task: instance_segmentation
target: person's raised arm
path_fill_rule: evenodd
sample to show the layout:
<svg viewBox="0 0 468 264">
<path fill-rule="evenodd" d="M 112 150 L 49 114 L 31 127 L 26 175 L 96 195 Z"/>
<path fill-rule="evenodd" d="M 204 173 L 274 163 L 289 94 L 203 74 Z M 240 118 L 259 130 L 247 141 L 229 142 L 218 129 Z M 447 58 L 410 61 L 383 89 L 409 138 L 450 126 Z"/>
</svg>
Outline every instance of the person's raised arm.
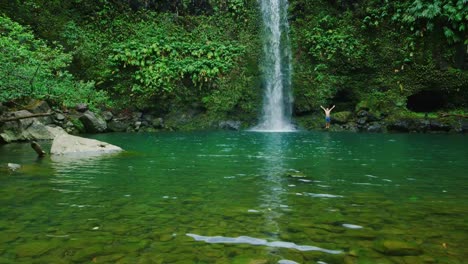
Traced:
<svg viewBox="0 0 468 264">
<path fill-rule="evenodd" d="M 323 106 L 320 106 L 325 112 L 326 110 Z"/>
<path fill-rule="evenodd" d="M 333 105 L 333 106 L 330 110 L 330 111 L 334 109 L 335 107 L 335 105 Z"/>
</svg>

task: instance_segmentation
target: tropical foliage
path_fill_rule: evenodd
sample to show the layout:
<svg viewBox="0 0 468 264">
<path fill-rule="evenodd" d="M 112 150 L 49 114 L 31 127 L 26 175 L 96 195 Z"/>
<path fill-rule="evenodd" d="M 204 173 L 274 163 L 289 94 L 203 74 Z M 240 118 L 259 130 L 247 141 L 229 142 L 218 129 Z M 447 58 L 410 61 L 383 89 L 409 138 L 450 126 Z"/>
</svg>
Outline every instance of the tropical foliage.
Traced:
<svg viewBox="0 0 468 264">
<path fill-rule="evenodd" d="M 102 102 L 107 99 L 104 93 L 94 90 L 94 86 L 93 82 L 84 82 L 76 81 L 66 68 L 70 63 L 72 58 L 71 55 L 64 53 L 60 45 L 54 44 L 55 48 L 48 45 L 43 41 L 35 38 L 33 34 L 27 29 L 17 23 L 6 17 L 0 15 L 0 52 L 3 56 L 0 56 L 0 101 L 6 101 L 23 98 L 37 98 L 51 100 L 55 101 L 64 106 L 73 106 L 80 102 L 86 102 L 93 106 Z"/>
<path fill-rule="evenodd" d="M 0 52 L 0 102 L 30 97 L 54 100 L 60 105 L 70 106 L 77 102 L 87 102 L 96 106 L 113 104 L 116 108 L 134 107 L 159 111 L 163 114 L 194 109 L 215 118 L 233 117 L 254 121 L 262 99 L 262 83 L 258 65 L 261 60 L 261 19 L 257 0 L 77 0 L 65 1 L 32 0 L 18 1 L 0 2 Z M 406 110 L 406 98 L 421 91 L 440 91 L 451 103 L 442 107 L 465 110 L 468 82 L 467 72 L 468 64 L 467 44 L 468 6 L 467 0 L 406 0 L 402 1 L 352 0 L 325 0 L 321 1 L 289 0 L 289 11 L 293 58 L 294 111 L 296 115 L 306 115 L 320 110 L 318 106 L 333 103 L 340 109 L 353 111 L 362 108 L 388 113 Z"/>
</svg>

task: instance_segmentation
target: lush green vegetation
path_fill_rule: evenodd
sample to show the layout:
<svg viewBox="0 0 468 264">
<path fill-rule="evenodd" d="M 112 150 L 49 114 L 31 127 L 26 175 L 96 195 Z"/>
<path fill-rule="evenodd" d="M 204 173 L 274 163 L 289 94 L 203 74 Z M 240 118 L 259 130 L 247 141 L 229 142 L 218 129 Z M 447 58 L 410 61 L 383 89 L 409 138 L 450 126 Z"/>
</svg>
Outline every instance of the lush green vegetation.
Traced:
<svg viewBox="0 0 468 264">
<path fill-rule="evenodd" d="M 60 102 L 64 107 L 73 106 L 81 102 L 89 103 L 92 106 L 105 102 L 107 98 L 105 92 L 94 90 L 94 82 L 90 81 L 86 82 L 80 81 L 76 81 L 73 77 L 65 68 L 70 65 L 72 58 L 70 54 L 64 53 L 60 45 L 55 44 L 52 48 L 42 40 L 36 39 L 30 31 L 22 26 L 6 17 L 0 16 L 0 54 L 0 77 L 0 101 L 6 101 L 25 98 L 24 97 L 45 99 Z"/>
<path fill-rule="evenodd" d="M 259 111 L 262 94 L 258 67 L 261 51 L 260 33 L 261 23 L 257 0 L 163 0 L 74 0 L 70 1 L 26 0 L 0 2 L 0 102 L 32 97 L 48 99 L 59 106 L 69 107 L 79 102 L 85 102 L 97 108 L 104 107 L 150 109 L 165 114 L 192 111 L 207 114 L 212 119 L 234 118 L 253 121 Z M 334 103 L 338 109 L 353 111 L 364 108 L 379 114 L 390 114 L 418 109 L 414 99 L 422 92 L 439 98 L 440 102 L 429 111 L 466 111 L 468 94 L 467 53 L 468 37 L 468 4 L 466 0 L 407 0 L 403 1 L 349 0 L 326 0 L 320 1 L 290 0 L 290 16 L 294 71 L 293 80 L 296 115 L 306 115 L 320 110 L 318 105 Z"/>
<path fill-rule="evenodd" d="M 466 110 L 468 90 L 467 61 L 467 31 L 464 25 L 468 22 L 468 6 L 466 1 L 421 1 L 417 0 L 403 1 L 330 1 L 328 5 L 323 2 L 292 0 L 292 24 L 295 49 L 298 55 L 295 68 L 296 112 L 300 113 L 315 110 L 318 105 L 332 102 L 338 104 L 338 109 L 355 110 L 366 108 L 378 113 L 391 114 L 395 112 L 405 111 L 413 106 L 407 104 L 407 98 L 423 91 L 439 91 L 433 94 L 441 95 L 443 102 L 430 110 L 437 111 L 446 111 L 461 108 Z"/>
</svg>

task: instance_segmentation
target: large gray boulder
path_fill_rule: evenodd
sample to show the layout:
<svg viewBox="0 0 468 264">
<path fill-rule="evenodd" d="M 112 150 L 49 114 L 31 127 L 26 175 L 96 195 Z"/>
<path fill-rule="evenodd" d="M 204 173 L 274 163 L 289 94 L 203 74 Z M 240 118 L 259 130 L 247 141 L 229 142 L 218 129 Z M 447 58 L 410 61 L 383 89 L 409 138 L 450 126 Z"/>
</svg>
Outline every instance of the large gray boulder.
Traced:
<svg viewBox="0 0 468 264">
<path fill-rule="evenodd" d="M 31 100 L 31 102 L 24 108 L 28 111 L 35 114 L 52 112 L 50 107 L 46 101 L 38 100 Z M 37 117 L 38 120 L 42 123 L 46 125 L 52 124 L 53 120 L 51 116 L 46 116 L 42 117 Z"/>
<path fill-rule="evenodd" d="M 4 143 L 8 143 L 16 141 L 43 140 L 47 140 L 54 139 L 57 135 L 65 133 L 63 129 L 59 127 L 45 125 L 37 118 L 25 118 L 22 119 L 6 122 L 1 126 L 0 132 L 0 142 Z M 24 117 L 32 115 L 32 113 L 25 110 L 10 113 L 5 117 L 9 118 Z"/>
<path fill-rule="evenodd" d="M 107 123 L 101 118 L 96 116 L 93 112 L 89 111 L 86 111 L 79 119 L 83 124 L 85 128 L 86 132 L 93 133 L 97 133 L 104 132 L 107 128 Z"/>
<path fill-rule="evenodd" d="M 125 132 L 131 125 L 129 120 L 123 120 L 115 118 L 108 123 L 108 129 L 113 132 Z"/>
<path fill-rule="evenodd" d="M 67 134 L 61 134 L 54 139 L 52 144 L 51 151 L 51 155 L 64 155 L 87 156 L 91 156 L 98 155 L 102 154 L 115 153 L 123 151 L 120 147 L 104 142 L 92 139 L 85 138 L 71 135 Z"/>
</svg>

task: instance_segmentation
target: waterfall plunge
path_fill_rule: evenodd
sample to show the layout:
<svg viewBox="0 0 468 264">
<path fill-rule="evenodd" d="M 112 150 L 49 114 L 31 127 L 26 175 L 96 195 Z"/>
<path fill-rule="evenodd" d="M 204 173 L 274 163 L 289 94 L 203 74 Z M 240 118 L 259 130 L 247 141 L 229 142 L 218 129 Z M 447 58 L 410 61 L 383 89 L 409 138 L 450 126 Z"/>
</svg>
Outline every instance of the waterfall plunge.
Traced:
<svg viewBox="0 0 468 264">
<path fill-rule="evenodd" d="M 291 53 L 289 39 L 289 26 L 287 18 L 287 14 L 288 4 L 287 0 L 260 0 L 262 15 L 264 24 L 263 49 L 263 59 L 261 67 L 265 92 L 263 106 L 263 114 L 260 123 L 251 130 L 257 131 L 286 132 L 295 130 L 290 120 L 292 109 L 291 76 L 292 67 L 291 64 Z"/>
</svg>

